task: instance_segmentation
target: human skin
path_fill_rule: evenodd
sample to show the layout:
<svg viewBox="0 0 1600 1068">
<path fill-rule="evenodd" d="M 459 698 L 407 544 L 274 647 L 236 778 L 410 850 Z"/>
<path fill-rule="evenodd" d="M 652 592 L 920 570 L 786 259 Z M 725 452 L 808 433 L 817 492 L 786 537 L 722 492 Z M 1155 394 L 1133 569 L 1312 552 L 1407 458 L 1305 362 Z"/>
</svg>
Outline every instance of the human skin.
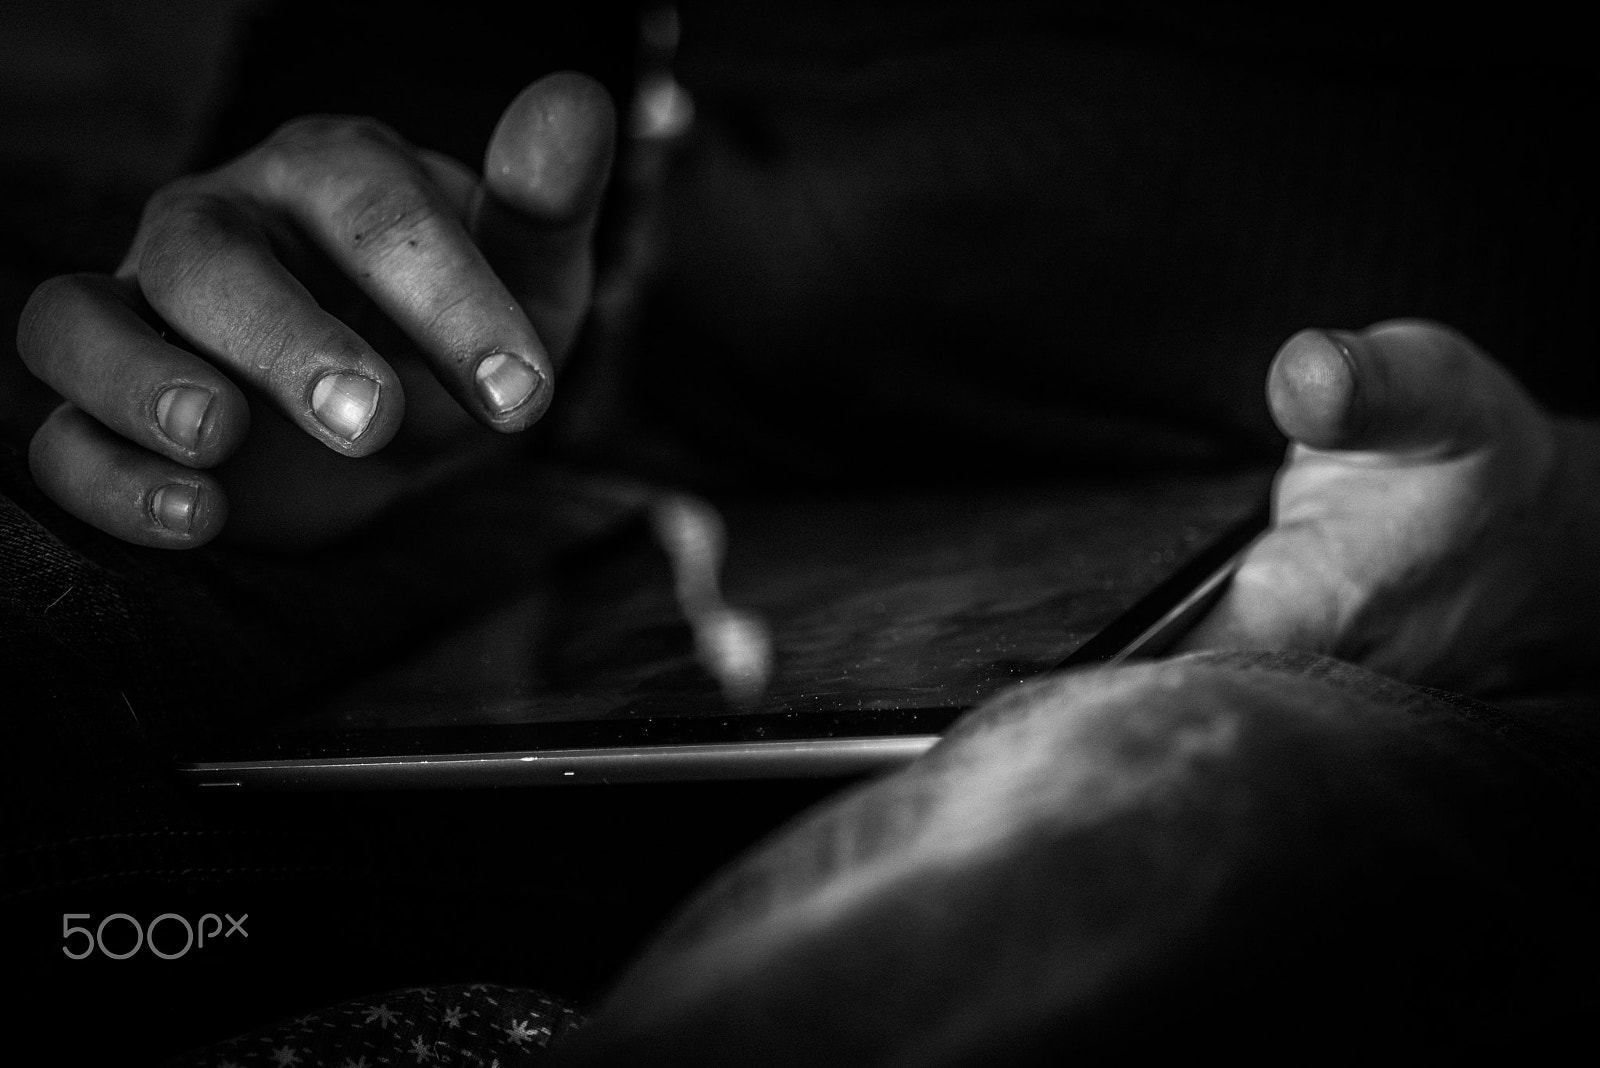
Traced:
<svg viewBox="0 0 1600 1068">
<path fill-rule="evenodd" d="M 1594 428 L 1552 419 L 1465 337 L 1436 324 L 1408 320 L 1348 333 L 1305 331 L 1289 340 L 1272 365 L 1267 402 L 1293 445 L 1276 487 L 1274 524 L 1247 553 L 1228 595 L 1186 641 L 1187 653 L 1161 662 L 1049 676 L 1012 688 L 970 713 L 921 761 L 833 798 L 734 863 L 700 892 L 622 976 L 588 1028 L 565 1053 L 568 1064 L 1056 1064 L 1068 1053 L 1124 1058 L 1206 1049 L 1300 1061 L 1368 1052 L 1527 1052 L 1571 1040 L 1593 1004 L 1587 962 L 1597 942 L 1589 904 L 1600 880 L 1581 843 L 1594 834 L 1598 815 L 1581 759 L 1540 722 L 1417 690 L 1394 679 L 1501 697 L 1594 690 L 1597 518 L 1592 499 L 1600 458 Z"/>
<path fill-rule="evenodd" d="M 590 304 L 593 282 L 592 235 L 614 152 L 615 116 L 605 89 L 583 75 L 562 72 L 533 83 L 509 105 L 491 141 L 481 177 L 443 156 L 410 146 L 386 126 L 360 118 L 312 117 L 290 122 L 257 148 L 216 171 L 171 183 L 151 198 L 127 256 L 113 276 L 85 274 L 50 279 L 34 293 L 20 318 L 17 349 L 31 371 L 66 399 L 31 440 L 30 465 L 39 487 L 75 516 L 131 543 L 190 549 L 228 530 L 244 541 L 273 546 L 309 546 L 347 534 L 407 493 L 504 448 L 504 438 L 533 426 L 550 406 L 558 369 Z"/>
<path fill-rule="evenodd" d="M 481 177 L 369 120 L 320 117 L 297 120 L 222 169 L 173 183 L 152 198 L 129 252 L 115 276 L 69 275 L 41 285 L 20 317 L 18 349 L 29 368 L 66 399 L 33 437 L 30 464 L 39 487 L 75 516 L 133 543 L 175 549 L 203 545 L 223 531 L 259 546 L 315 547 L 349 533 L 407 494 L 502 452 L 550 408 L 557 371 L 589 307 L 594 279 L 592 236 L 614 153 L 615 114 L 603 87 L 566 72 L 538 80 L 510 103 L 489 145 Z M 1554 685 L 1570 681 L 1595 643 L 1600 584 L 1588 562 L 1600 525 L 1593 489 L 1600 451 L 1593 428 L 1552 419 L 1473 342 L 1439 324 L 1410 321 L 1351 331 L 1306 330 L 1287 341 L 1268 372 L 1268 406 L 1292 446 L 1278 483 L 1273 527 L 1249 553 L 1221 607 L 1192 635 L 1188 647 L 1290 648 L 1330 654 L 1406 679 L 1491 695 L 1535 677 Z"/>
<path fill-rule="evenodd" d="M 1587 1029 L 1595 865 L 1581 846 L 1598 821 L 1579 784 L 1517 742 L 1523 722 L 1461 707 L 1338 662 L 1299 654 L 1201 654 L 1034 679 L 983 703 L 913 765 L 842 792 L 738 859 L 700 890 L 627 969 L 558 1063 L 570 1065 L 1055 1065 L 1074 1057 L 1129 1063 L 1204 1050 L 1270 1063 L 1339 1063 L 1381 1048 L 1387 1055 L 1554 1051 Z"/>
<path fill-rule="evenodd" d="M 1408 682 L 1437 686 L 1491 699 L 1594 688 L 1594 654 L 1600 647 L 1600 570 L 1593 563 L 1600 539 L 1600 432 L 1592 423 L 1549 416 L 1505 371 L 1468 339 L 1441 324 L 1413 320 L 1382 323 L 1358 332 L 1305 331 L 1288 340 L 1270 368 L 1267 395 L 1274 418 L 1292 444 L 1275 486 L 1272 526 L 1245 557 L 1223 601 L 1184 642 L 1184 648 L 1291 649 L 1332 655 Z"/>
<path fill-rule="evenodd" d="M 40 288 L 22 319 L 18 345 L 30 368 L 68 400 L 35 437 L 30 457 L 39 486 L 75 515 L 133 543 L 180 548 L 203 544 L 223 529 L 264 544 L 311 544 L 350 530 L 426 479 L 445 476 L 536 421 L 552 401 L 554 373 L 587 307 L 592 279 L 589 241 L 610 155 L 612 112 L 596 86 L 571 76 L 537 83 L 507 111 L 481 180 L 362 121 L 298 122 L 228 168 L 172 186 L 155 199 L 118 274 L 57 279 Z M 1046 971 L 1085 1012 L 1106 989 L 1137 989 L 1163 954 L 1213 925 L 1205 873 L 1273 860 L 1252 841 L 1232 848 L 1197 833 L 1225 830 L 1227 804 L 1321 805 L 1303 784 L 1413 763 L 1377 726 L 1386 708 L 1184 659 L 1162 668 L 1039 688 L 973 719 L 930 760 L 822 812 L 734 872 L 758 873 L 771 889 L 752 908 L 721 892 L 629 977 L 602 1018 L 623 1050 L 747 1056 L 793 1037 L 780 1026 L 748 1031 L 730 1046 L 715 1029 L 735 997 L 767 1014 L 786 1005 L 859 1013 L 872 992 L 906 977 L 903 952 L 930 937 L 965 937 L 974 954 L 986 953 L 986 904 L 1021 916 L 1054 902 L 1054 936 L 1091 950 L 1102 935 L 1101 969 Z M 1273 526 L 1251 550 L 1224 601 L 1187 641 L 1192 650 L 1235 648 L 1324 652 L 1400 680 L 1495 696 L 1576 683 L 1596 646 L 1597 440 L 1593 427 L 1552 419 L 1471 342 L 1439 324 L 1400 321 L 1351 332 L 1308 331 L 1288 340 L 1268 375 L 1268 404 L 1292 445 L 1278 485 Z M 1071 873 L 1070 859 L 1029 844 L 1116 838 L 1119 825 L 1170 833 L 1172 896 L 1097 931 L 1090 902 L 1055 899 L 1053 877 Z M 541 383 L 523 403 L 486 409 L 474 369 L 494 353 L 526 361 Z M 334 429 L 317 412 L 318 384 L 330 372 L 377 383 L 377 408 Z M 967 992 L 939 1005 L 968 1014 L 953 1025 L 974 1046 L 1020 986 L 1002 974 L 986 1001 Z M 1382 821 L 1429 800 L 1376 774 L 1349 822 Z M 833 948 L 876 944 L 882 970 L 840 974 Z M 930 960 L 921 980 L 935 988 L 971 972 L 960 954 Z M 358 410 L 362 392 L 323 392 L 323 417 Z M 1090 742 L 1130 760 L 1100 764 L 1066 759 Z M 396 321 L 404 338 L 365 335 L 371 308 Z M 1133 867 L 1092 892 L 1137 891 Z M 1295 823 L 1264 821 L 1262 835 L 1293 838 Z M 1200 824 L 1164 823 L 1173 799 Z M 1054 1004 L 1023 1022 L 1055 1027 Z M 1121 789 L 1130 804 L 1094 806 Z M 1273 876 L 1249 888 L 1267 902 Z M 304 295 L 342 312 L 334 322 Z M 894 1046 L 894 1030 L 862 1037 Z"/>
</svg>

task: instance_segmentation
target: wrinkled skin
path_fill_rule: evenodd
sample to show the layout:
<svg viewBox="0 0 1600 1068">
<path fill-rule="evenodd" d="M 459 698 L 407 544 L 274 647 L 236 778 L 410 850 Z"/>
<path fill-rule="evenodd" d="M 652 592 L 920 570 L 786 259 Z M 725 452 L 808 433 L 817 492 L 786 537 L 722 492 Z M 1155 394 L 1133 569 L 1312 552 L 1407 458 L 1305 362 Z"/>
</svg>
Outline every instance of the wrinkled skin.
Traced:
<svg viewBox="0 0 1600 1068">
<path fill-rule="evenodd" d="M 1294 897 L 1318 888 L 1317 909 L 1356 902 L 1331 920 L 1364 932 L 1398 871 L 1420 881 L 1393 887 L 1408 909 L 1450 901 L 1454 879 L 1468 908 L 1493 905 L 1509 839 L 1479 817 L 1477 785 L 1510 785 L 1521 804 L 1543 781 L 1456 773 L 1502 760 L 1404 687 L 1329 661 L 1320 677 L 1193 657 L 1029 685 L 976 712 L 926 759 L 824 807 L 731 868 L 621 982 L 571 1057 L 628 1063 L 948 1063 L 1044 1057 L 1096 1034 L 1149 1037 L 1164 1011 L 1272 989 L 1248 963 L 1273 961 L 1273 939 L 1305 934 Z M 32 467 L 42 488 L 75 515 L 133 543 L 182 548 L 230 531 L 263 544 L 313 544 L 354 528 L 404 493 L 496 451 L 496 434 L 530 427 L 552 402 L 554 371 L 586 310 L 593 280 L 588 241 L 611 154 L 611 108 L 591 82 L 562 75 L 535 84 L 507 110 L 481 180 L 363 121 L 303 120 L 222 170 L 174 185 L 155 199 L 120 272 L 47 282 L 26 309 L 18 342 L 29 367 L 68 401 L 34 437 Z M 1268 377 L 1268 404 L 1292 445 L 1278 483 L 1274 520 L 1187 649 L 1291 650 L 1329 655 L 1400 680 L 1501 697 L 1585 680 L 1597 644 L 1600 439 L 1592 427 L 1553 420 L 1471 342 L 1439 324 L 1394 321 L 1353 333 L 1305 332 L 1287 341 Z M 1345 968 L 1356 949 L 1386 954 L 1349 1004 L 1398 1020 L 1406 982 L 1471 975 L 1440 927 L 1468 921 L 1453 907 L 1420 926 L 1381 927 L 1396 942 L 1307 945 Z M 497 354 L 518 360 L 532 391 L 480 390 L 476 370 Z M 1326 1027 L 1318 1001 L 1293 1021 Z M 1354 688 L 1327 676 L 1342 670 L 1367 680 Z M 1249 930 L 1261 940 L 1230 944 L 1224 933 Z M 1313 996 L 1339 993 L 1324 974 Z M 327 374 L 357 376 L 320 391 Z"/>
<path fill-rule="evenodd" d="M 580 74 L 554 74 L 533 84 L 509 105 L 489 146 L 481 179 L 446 157 L 413 147 L 381 124 L 358 118 L 312 117 L 289 123 L 256 149 L 214 172 L 174 182 L 151 198 L 129 253 L 114 276 L 80 275 L 52 279 L 36 290 L 19 323 L 19 352 L 31 370 L 66 399 L 32 439 L 30 465 L 41 488 L 76 516 L 132 543 L 167 548 L 197 547 L 227 529 L 241 540 L 277 547 L 318 545 L 355 529 L 404 495 L 506 449 L 502 439 L 535 424 L 551 404 L 556 373 L 589 307 L 594 277 L 592 236 L 613 153 L 615 118 L 605 90 Z"/>
<path fill-rule="evenodd" d="M 572 1048 L 564 1064 L 805 1065 L 1059 1064 L 1076 1055 L 1119 1060 L 1211 1050 L 1296 1063 L 1371 1053 L 1531 1051 L 1583 1019 L 1593 924 L 1584 920 L 1595 874 L 1561 869 L 1577 828 L 1594 826 L 1595 812 L 1537 827 L 1529 814 L 1558 812 L 1570 796 L 1507 746 L 1494 724 L 1466 721 L 1452 706 L 1338 662 L 1300 656 L 1256 664 L 1250 654 L 1193 654 L 1156 664 L 1087 671 L 1021 685 L 970 714 L 923 759 L 808 813 L 713 881 L 630 969 Z"/>
<path fill-rule="evenodd" d="M 1226 599 L 1188 640 L 1187 648 L 1295 649 L 1330 654 L 1401 679 L 1490 697 L 1577 686 L 1592 674 L 1594 651 L 1600 647 L 1600 571 L 1591 562 L 1600 538 L 1600 436 L 1592 426 L 1551 418 L 1500 368 L 1467 339 L 1437 324 L 1405 321 L 1347 334 L 1307 331 L 1288 341 L 1271 368 L 1268 395 L 1275 419 L 1293 442 L 1276 487 L 1272 528 L 1247 555 Z"/>
<path fill-rule="evenodd" d="M 1309 330 L 1288 341 L 1272 367 L 1268 402 L 1293 444 L 1277 485 L 1273 525 L 1248 552 L 1229 592 L 1185 645 L 1280 652 L 1205 654 L 1026 683 L 974 710 L 925 759 L 823 806 L 736 863 L 697 898 L 627 974 L 569 1055 L 573 1064 L 1056 1064 L 1069 1054 L 1130 1056 L 1212 1049 L 1294 1060 L 1371 1051 L 1527 1051 L 1571 1040 L 1596 992 L 1584 961 L 1597 943 L 1587 904 L 1600 881 L 1581 846 L 1597 827 L 1595 801 L 1518 745 L 1536 725 L 1432 698 L 1392 679 L 1505 696 L 1593 684 L 1596 584 L 1598 440 L 1592 428 L 1552 420 L 1471 343 L 1437 324 L 1399 321 L 1349 335 Z M 1336 654 L 1338 662 L 1281 650 Z"/>
</svg>

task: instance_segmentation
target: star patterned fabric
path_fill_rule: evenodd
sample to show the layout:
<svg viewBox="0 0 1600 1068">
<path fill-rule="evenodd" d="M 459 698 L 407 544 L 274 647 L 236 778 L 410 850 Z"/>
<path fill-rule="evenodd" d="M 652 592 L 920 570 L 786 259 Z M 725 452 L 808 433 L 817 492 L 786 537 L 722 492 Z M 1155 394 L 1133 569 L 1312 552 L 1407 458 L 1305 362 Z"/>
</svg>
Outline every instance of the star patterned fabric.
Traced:
<svg viewBox="0 0 1600 1068">
<path fill-rule="evenodd" d="M 304 1016 L 289 1019 L 177 1059 L 168 1068 L 399 1068 L 406 1065 L 434 1068 L 510 1068 L 543 1063 L 547 1049 L 583 1021 L 572 1007 L 533 990 L 478 984 L 404 990 L 358 999 Z"/>
</svg>

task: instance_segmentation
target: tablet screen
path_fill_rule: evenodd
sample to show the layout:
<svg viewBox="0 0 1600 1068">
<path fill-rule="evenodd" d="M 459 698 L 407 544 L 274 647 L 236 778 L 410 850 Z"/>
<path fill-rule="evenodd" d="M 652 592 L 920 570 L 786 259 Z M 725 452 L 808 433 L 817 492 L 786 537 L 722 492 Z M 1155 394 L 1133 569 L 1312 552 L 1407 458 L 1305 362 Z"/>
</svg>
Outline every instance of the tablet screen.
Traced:
<svg viewBox="0 0 1600 1068">
<path fill-rule="evenodd" d="M 300 717 L 243 735 L 209 737 L 183 760 L 318 757 L 694 743 L 937 732 L 963 710 L 1006 686 L 1069 662 L 1155 590 L 1196 580 L 1195 567 L 1262 507 L 1269 476 L 1256 471 L 1228 475 L 853 495 L 714 501 L 667 492 L 652 495 L 633 520 L 568 556 L 516 598 L 406 650 Z"/>
</svg>

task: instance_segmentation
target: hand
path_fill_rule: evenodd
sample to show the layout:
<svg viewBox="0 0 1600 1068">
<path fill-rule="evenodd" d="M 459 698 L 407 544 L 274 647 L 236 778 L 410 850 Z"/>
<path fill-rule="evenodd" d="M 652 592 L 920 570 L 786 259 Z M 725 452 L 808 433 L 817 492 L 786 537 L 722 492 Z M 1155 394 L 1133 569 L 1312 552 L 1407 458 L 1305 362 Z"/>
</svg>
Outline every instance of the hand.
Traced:
<svg viewBox="0 0 1600 1068">
<path fill-rule="evenodd" d="M 185 548 L 206 543 L 224 527 L 247 540 L 282 545 L 321 541 L 354 528 L 418 486 L 499 450 L 496 434 L 521 431 L 537 421 L 551 402 L 554 376 L 589 307 L 593 280 L 591 238 L 613 151 L 615 118 L 605 90 L 581 74 L 554 74 L 530 86 L 508 107 L 490 143 L 482 181 L 452 159 L 410 146 L 385 126 L 362 119 L 318 117 L 291 122 L 254 150 L 214 172 L 174 182 L 151 198 L 129 253 L 114 276 L 83 275 L 54 278 L 38 288 L 21 317 L 18 345 L 27 367 L 66 399 L 33 437 L 29 459 L 38 486 L 68 511 L 115 536 L 146 546 Z"/>
<path fill-rule="evenodd" d="M 1272 528 L 1249 550 L 1223 601 L 1183 643 L 1187 649 L 1223 648 L 1292 649 L 1330 654 L 1403 680 L 1491 696 L 1537 683 L 1556 687 L 1584 678 L 1600 640 L 1600 574 L 1593 561 L 1600 544 L 1600 434 L 1550 417 L 1500 368 L 1466 338 L 1435 323 L 1387 322 L 1356 333 L 1302 332 L 1285 344 L 1269 372 L 1268 395 L 1275 420 L 1294 443 L 1276 486 Z"/>
</svg>

